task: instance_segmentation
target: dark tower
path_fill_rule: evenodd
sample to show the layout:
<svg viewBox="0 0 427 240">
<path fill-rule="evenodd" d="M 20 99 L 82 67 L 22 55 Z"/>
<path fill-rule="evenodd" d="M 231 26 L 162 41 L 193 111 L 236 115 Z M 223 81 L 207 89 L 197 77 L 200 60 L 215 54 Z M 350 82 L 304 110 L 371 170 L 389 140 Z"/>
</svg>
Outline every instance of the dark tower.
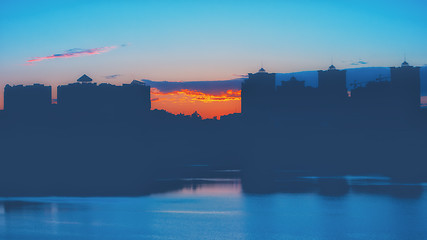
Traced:
<svg viewBox="0 0 427 240">
<path fill-rule="evenodd" d="M 393 104 L 401 110 L 410 111 L 417 111 L 420 107 L 420 67 L 410 66 L 405 60 L 400 67 L 391 67 L 391 83 L 395 100 Z"/>
<path fill-rule="evenodd" d="M 318 88 L 323 98 L 328 99 L 332 101 L 340 101 L 347 98 L 348 96 L 346 84 L 346 70 L 337 70 L 334 65 L 331 65 L 327 71 L 321 71 L 323 70 L 318 71 Z"/>
<path fill-rule="evenodd" d="M 275 73 L 269 73 L 265 71 L 262 67 L 257 73 L 249 73 L 248 78 L 242 83 L 241 104 L 242 109 L 242 113 L 247 115 L 249 114 L 260 113 L 268 110 L 272 108 L 274 103 L 275 89 L 275 81 L 276 77 Z"/>
</svg>

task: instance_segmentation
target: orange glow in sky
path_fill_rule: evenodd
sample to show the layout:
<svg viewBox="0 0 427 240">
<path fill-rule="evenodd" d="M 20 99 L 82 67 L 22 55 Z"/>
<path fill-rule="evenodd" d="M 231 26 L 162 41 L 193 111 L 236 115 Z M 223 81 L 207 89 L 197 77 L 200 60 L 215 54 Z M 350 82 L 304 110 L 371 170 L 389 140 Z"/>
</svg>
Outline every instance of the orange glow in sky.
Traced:
<svg viewBox="0 0 427 240">
<path fill-rule="evenodd" d="M 176 114 L 182 113 L 188 115 L 192 114 L 196 111 L 204 118 L 211 118 L 238 112 L 242 111 L 240 102 L 241 98 L 241 90 L 229 90 L 213 94 L 201 92 L 196 90 L 182 89 L 178 91 L 166 92 L 162 92 L 155 88 L 151 88 L 152 109 L 163 109 L 171 113 Z"/>
</svg>

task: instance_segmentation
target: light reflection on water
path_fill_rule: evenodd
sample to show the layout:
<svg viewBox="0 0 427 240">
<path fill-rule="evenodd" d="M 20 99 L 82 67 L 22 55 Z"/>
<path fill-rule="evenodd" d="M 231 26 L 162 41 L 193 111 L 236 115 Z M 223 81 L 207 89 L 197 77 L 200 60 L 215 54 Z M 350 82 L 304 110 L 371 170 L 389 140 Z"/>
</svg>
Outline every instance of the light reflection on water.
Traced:
<svg viewBox="0 0 427 240">
<path fill-rule="evenodd" d="M 427 239 L 427 196 L 424 192 L 406 197 L 379 192 L 373 194 L 353 188 L 346 194 L 338 196 L 329 196 L 311 192 L 302 193 L 248 194 L 242 192 L 240 180 L 232 179 L 217 181 L 210 179 L 186 179 L 189 183 L 182 189 L 167 193 L 141 197 L 85 198 L 68 197 L 14 198 L 0 199 L 0 239 L 158 239 L 340 239 Z M 376 183 L 372 179 L 352 178 L 357 183 Z"/>
<path fill-rule="evenodd" d="M 176 196 L 180 195 L 184 196 L 189 195 L 195 195 L 204 196 L 202 195 L 211 196 L 234 195 L 240 195 L 242 192 L 241 183 L 240 179 L 232 179 L 210 178 L 187 178 L 182 180 L 189 182 L 181 189 L 165 194 L 168 195 Z M 203 183 L 197 183 L 201 181 Z"/>
</svg>

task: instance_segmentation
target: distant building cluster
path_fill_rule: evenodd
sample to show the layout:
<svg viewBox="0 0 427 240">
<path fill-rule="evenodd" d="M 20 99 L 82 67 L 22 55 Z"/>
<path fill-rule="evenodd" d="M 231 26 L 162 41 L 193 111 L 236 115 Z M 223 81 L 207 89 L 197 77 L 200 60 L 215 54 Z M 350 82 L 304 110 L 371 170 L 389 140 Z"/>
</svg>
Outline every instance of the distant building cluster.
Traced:
<svg viewBox="0 0 427 240">
<path fill-rule="evenodd" d="M 318 71 L 318 88 L 305 86 L 305 82 L 292 77 L 289 81 L 282 81 L 280 86 L 276 86 L 276 75 L 273 73 L 268 73 L 262 68 L 256 73 L 250 73 L 248 78 L 242 84 L 242 98 L 241 102 L 242 110 L 242 114 L 248 116 L 259 116 L 271 113 L 281 113 L 284 115 L 293 115 L 285 113 L 316 113 L 323 115 L 339 114 L 350 111 L 359 115 L 368 114 L 378 115 L 379 114 L 411 114 L 417 112 L 420 108 L 420 67 L 410 66 L 405 60 L 400 67 L 394 67 L 390 68 L 391 74 L 391 80 L 385 79 L 380 77 L 374 81 L 368 82 L 365 86 L 355 84 L 352 90 L 347 89 L 346 70 L 338 70 L 332 64 L 327 71 Z"/>
<path fill-rule="evenodd" d="M 248 78 L 242 82 L 241 101 L 242 117 L 257 117 L 261 118 L 273 114 L 280 117 L 288 117 L 297 116 L 308 119 L 314 116 L 325 118 L 346 113 L 347 115 L 372 117 L 381 115 L 390 117 L 415 114 L 420 108 L 420 67 L 410 66 L 405 60 L 400 67 L 390 67 L 391 75 L 390 79 L 379 78 L 363 85 L 354 83 L 352 89 L 347 89 L 346 70 L 338 70 L 332 64 L 327 71 L 318 71 L 318 88 L 306 86 L 305 82 L 293 77 L 288 81 L 283 81 L 277 86 L 275 73 L 268 73 L 263 67 L 256 73 L 249 73 Z M 27 86 L 19 85 L 14 86 L 6 85 L 4 93 L 4 103 L 5 111 L 14 114 L 38 114 L 53 108 L 65 115 L 102 116 L 106 115 L 125 116 L 149 112 L 151 108 L 150 87 L 142 82 L 134 80 L 129 84 L 118 86 L 104 83 L 100 84 L 93 83 L 90 77 L 83 75 L 74 83 L 57 87 L 57 104 L 52 104 L 52 87 L 36 84 Z"/>
<path fill-rule="evenodd" d="M 151 108 L 150 89 L 145 83 L 135 80 L 130 83 L 119 86 L 104 83 L 100 84 L 92 83 L 92 79 L 85 74 L 74 83 L 66 85 L 61 85 L 57 87 L 57 103 L 56 107 L 58 111 L 66 112 L 74 114 L 100 114 L 104 113 L 127 114 L 136 114 L 144 112 L 148 112 Z M 6 85 L 4 92 L 4 108 L 6 112 L 23 114 L 30 113 L 38 113 L 52 109 L 52 95 L 51 86 L 47 86 L 40 84 L 35 84 L 27 86 L 19 85 L 14 86 Z"/>
</svg>

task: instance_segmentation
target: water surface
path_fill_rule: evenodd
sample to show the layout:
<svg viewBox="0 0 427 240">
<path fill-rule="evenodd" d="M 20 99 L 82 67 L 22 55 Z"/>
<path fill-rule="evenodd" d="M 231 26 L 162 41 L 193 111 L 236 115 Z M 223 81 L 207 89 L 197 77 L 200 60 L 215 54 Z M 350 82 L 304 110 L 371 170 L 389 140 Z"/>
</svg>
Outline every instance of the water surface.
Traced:
<svg viewBox="0 0 427 240">
<path fill-rule="evenodd" d="M 427 197 L 424 191 L 415 190 L 415 194 L 393 194 L 393 191 L 362 191 L 358 188 L 351 188 L 346 194 L 330 195 L 317 192 L 258 194 L 247 194 L 242 192 L 239 180 L 217 181 L 213 184 L 195 184 L 173 192 L 140 197 L 77 198 L 67 197 L 28 198 L 0 198 L 0 239 L 65 239 L 184 239 L 188 240 L 211 239 L 386 239 L 427 239 Z M 357 182 L 358 178 L 352 179 Z"/>
</svg>

